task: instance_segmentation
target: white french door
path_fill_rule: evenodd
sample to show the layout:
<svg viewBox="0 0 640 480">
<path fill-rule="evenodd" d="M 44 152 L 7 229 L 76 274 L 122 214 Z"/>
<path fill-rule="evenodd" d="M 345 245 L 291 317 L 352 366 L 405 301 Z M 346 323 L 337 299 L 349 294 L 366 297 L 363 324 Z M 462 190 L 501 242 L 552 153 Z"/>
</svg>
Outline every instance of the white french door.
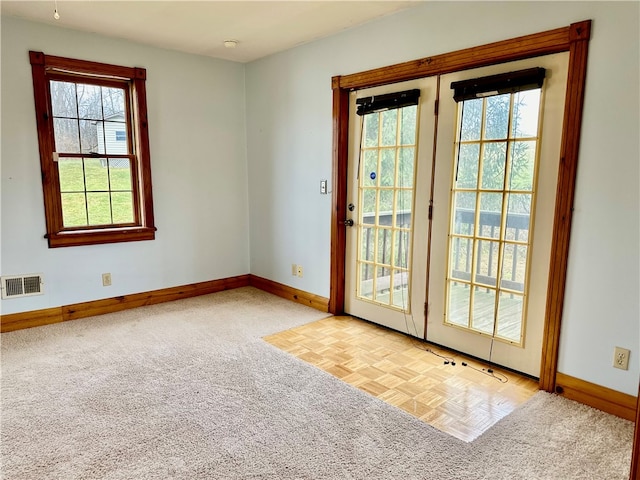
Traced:
<svg viewBox="0 0 640 480">
<path fill-rule="evenodd" d="M 349 144 L 348 219 L 354 222 L 347 232 L 345 312 L 415 336 L 424 337 L 426 316 L 426 340 L 535 376 L 539 375 L 550 251 L 567 72 L 568 53 L 536 58 L 440 76 L 439 99 L 435 77 L 358 91 L 351 95 Z M 534 68 L 546 69 L 542 88 L 525 87 L 511 92 L 485 91 L 456 103 L 451 84 Z M 379 103 L 375 100 L 418 89 L 420 93 L 417 105 Z M 369 101 L 371 109 L 360 116 L 355 112 Z M 433 205 L 433 217 L 429 220 L 429 204 Z M 434 112 L 436 98 L 439 105 L 437 117 Z"/>
<path fill-rule="evenodd" d="M 440 98 L 440 126 L 436 149 L 437 153 L 429 285 L 427 339 L 480 358 L 538 377 L 541 357 L 549 264 L 568 61 L 568 53 L 553 55 L 441 76 L 443 88 Z M 543 86 L 512 93 L 487 92 L 456 103 L 450 85 L 455 82 L 540 67 L 546 70 Z"/>
<path fill-rule="evenodd" d="M 424 330 L 425 278 L 427 255 L 426 243 L 427 235 L 428 193 L 431 180 L 430 173 L 436 91 L 436 78 L 427 79 L 362 90 L 352 94 L 350 100 L 349 164 L 348 221 L 353 221 L 353 225 L 347 228 L 346 274 L 345 285 L 345 312 L 421 338 Z M 403 91 L 408 95 L 419 90 L 418 104 L 396 107 L 393 103 L 394 94 L 402 106 Z M 355 112 L 368 101 L 373 111 L 358 116 Z"/>
</svg>

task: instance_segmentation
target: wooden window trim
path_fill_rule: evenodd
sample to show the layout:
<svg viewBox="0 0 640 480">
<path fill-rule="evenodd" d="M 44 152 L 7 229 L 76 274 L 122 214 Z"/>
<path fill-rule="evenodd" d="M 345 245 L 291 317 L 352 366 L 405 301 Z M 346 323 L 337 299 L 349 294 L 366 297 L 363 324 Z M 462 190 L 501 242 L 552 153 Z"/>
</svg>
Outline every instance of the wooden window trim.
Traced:
<svg viewBox="0 0 640 480">
<path fill-rule="evenodd" d="M 332 180 L 334 185 L 332 199 L 329 312 L 335 314 L 344 313 L 346 232 L 343 222 L 346 216 L 348 149 L 349 91 L 492 65 L 562 52 L 569 52 L 569 74 L 567 84 L 555 210 L 547 298 L 540 379 L 540 388 L 550 392 L 555 390 L 561 322 L 566 283 L 569 242 L 580 139 L 591 20 L 585 20 L 565 27 L 506 40 L 344 76 L 332 77 L 333 103 L 333 123 Z"/>
<path fill-rule="evenodd" d="M 46 237 L 50 248 L 61 247 L 148 240 L 155 239 L 155 231 L 152 198 L 151 172 L 146 95 L 146 72 L 145 68 L 127 67 L 47 55 L 41 52 L 30 51 L 29 55 L 32 71 L 34 94 L 46 222 Z M 126 82 L 130 96 L 127 107 L 133 110 L 130 114 L 132 135 L 128 137 L 133 146 L 132 151 L 137 160 L 136 168 L 132 169 L 132 176 L 135 219 L 134 224 L 107 226 L 73 229 L 63 227 L 59 178 L 56 164 L 52 159 L 53 147 L 53 121 L 51 113 L 48 82 L 52 78 L 68 78 L 70 74 L 87 83 L 96 83 L 96 78 L 100 78 L 99 83 L 122 86 Z"/>
</svg>

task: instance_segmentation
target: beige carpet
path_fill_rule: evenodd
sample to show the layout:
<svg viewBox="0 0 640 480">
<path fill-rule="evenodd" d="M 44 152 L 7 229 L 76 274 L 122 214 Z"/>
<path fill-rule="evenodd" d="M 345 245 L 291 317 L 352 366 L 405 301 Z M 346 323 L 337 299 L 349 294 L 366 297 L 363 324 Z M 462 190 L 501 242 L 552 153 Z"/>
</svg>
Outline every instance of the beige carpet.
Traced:
<svg viewBox="0 0 640 480">
<path fill-rule="evenodd" d="M 2 335 L 1 471 L 3 479 L 337 479 L 624 479 L 628 478 L 633 424 L 556 396 L 540 393 L 472 443 L 461 442 L 406 414 L 263 342 L 260 337 L 324 317 L 321 313 L 248 287 L 218 294 Z"/>
</svg>

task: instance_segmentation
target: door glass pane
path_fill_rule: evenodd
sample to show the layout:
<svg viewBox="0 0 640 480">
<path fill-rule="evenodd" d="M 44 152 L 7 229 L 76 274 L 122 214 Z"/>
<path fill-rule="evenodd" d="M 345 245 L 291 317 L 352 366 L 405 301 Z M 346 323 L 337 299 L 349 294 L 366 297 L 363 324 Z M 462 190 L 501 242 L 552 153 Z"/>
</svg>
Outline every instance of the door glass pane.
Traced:
<svg viewBox="0 0 640 480">
<path fill-rule="evenodd" d="M 501 292 L 499 298 L 498 316 L 497 325 L 497 336 L 501 337 L 514 342 L 520 343 L 521 339 L 524 297 L 521 295 Z"/>
<path fill-rule="evenodd" d="M 471 273 L 473 253 L 473 239 L 455 236 L 452 236 L 450 242 L 450 250 L 451 254 L 450 263 L 450 269 L 449 274 L 452 279 L 471 281 Z"/>
<path fill-rule="evenodd" d="M 517 138 L 528 137 L 536 137 L 538 130 L 538 123 L 541 89 L 519 92 L 514 96 L 513 117 L 513 137 Z"/>
<path fill-rule="evenodd" d="M 473 235 L 475 226 L 476 193 L 466 192 L 456 192 L 454 198 L 454 228 L 453 232 L 457 234 L 468 235 Z"/>
<path fill-rule="evenodd" d="M 379 121 L 379 115 L 375 114 L 370 114 L 363 117 L 364 126 L 363 124 L 363 147 L 378 147 Z"/>
<path fill-rule="evenodd" d="M 476 272 L 474 281 L 479 284 L 492 286 L 496 286 L 498 271 L 498 256 L 500 243 L 495 241 L 477 240 L 476 255 Z"/>
<path fill-rule="evenodd" d="M 396 145 L 397 130 L 398 122 L 397 118 L 398 116 L 398 110 L 393 109 L 381 112 L 382 128 L 382 141 L 381 145 L 386 146 L 392 146 Z"/>
<path fill-rule="evenodd" d="M 533 187 L 536 150 L 537 141 L 517 141 L 512 143 L 510 155 L 511 169 L 510 175 L 507 184 L 507 189 L 511 190 L 528 191 L 532 191 Z"/>
<path fill-rule="evenodd" d="M 485 133 L 484 138 L 488 140 L 495 139 L 507 139 L 510 104 L 510 94 L 504 94 L 487 97 L 485 100 Z"/>
<path fill-rule="evenodd" d="M 378 150 L 364 150 L 363 153 L 364 158 L 363 165 L 363 170 L 361 173 L 361 178 L 362 186 L 369 187 L 375 187 L 378 183 L 378 174 L 377 176 L 378 168 Z"/>
<path fill-rule="evenodd" d="M 477 187 L 478 175 L 478 168 L 480 145 L 481 144 L 476 143 L 472 144 L 465 144 L 460 146 L 458 166 L 456 181 L 456 188 L 469 188 L 474 189 Z"/>
<path fill-rule="evenodd" d="M 392 230 L 389 228 L 377 228 L 378 235 L 377 258 L 377 264 L 390 265 L 392 257 L 391 258 L 392 244 Z"/>
<path fill-rule="evenodd" d="M 480 209 L 478 235 L 482 237 L 491 238 L 499 238 L 500 234 L 502 206 L 503 193 L 480 193 Z"/>
<path fill-rule="evenodd" d="M 464 101 L 460 107 L 460 136 L 454 147 L 454 164 L 457 168 L 452 187 L 452 203 L 448 263 L 448 296 L 445 315 L 446 323 L 467 327 L 520 344 L 524 314 L 524 296 L 527 290 L 528 253 L 532 236 L 530 230 L 534 197 L 540 90 L 512 94 L 504 94 Z"/>
<path fill-rule="evenodd" d="M 399 149 L 398 182 L 398 186 L 401 187 L 412 188 L 414 183 L 414 171 L 415 155 L 416 151 L 415 147 L 404 147 Z"/>
<path fill-rule="evenodd" d="M 469 100 L 464 102 L 461 109 L 462 122 L 461 133 L 461 141 L 468 141 L 479 140 L 481 131 L 482 123 L 483 101 L 481 98 Z"/>
<path fill-rule="evenodd" d="M 504 185 L 506 158 L 506 142 L 499 142 L 497 143 L 489 143 L 484 146 L 483 159 L 481 187 L 484 189 L 499 190 L 504 190 Z"/>
<path fill-rule="evenodd" d="M 396 182 L 395 181 L 395 159 L 396 149 L 384 149 L 381 153 L 381 158 L 379 176 L 379 185 L 385 187 L 394 186 Z"/>
<path fill-rule="evenodd" d="M 362 150 L 363 165 L 359 179 L 359 187 L 361 200 L 358 225 L 360 246 L 357 259 L 360 279 L 358 296 L 386 306 L 407 310 L 410 304 L 410 277 L 411 237 L 416 147 L 417 107 L 413 106 L 364 115 Z"/>
<path fill-rule="evenodd" d="M 393 270 L 394 274 L 393 279 L 392 302 L 394 306 L 398 307 L 404 310 L 408 308 L 409 291 L 408 290 L 408 271 Z"/>
<path fill-rule="evenodd" d="M 405 230 L 395 230 L 395 241 L 394 239 L 395 250 L 394 261 L 393 265 L 397 267 L 408 268 L 409 262 L 409 231 Z"/>
<path fill-rule="evenodd" d="M 492 289 L 487 289 L 480 287 L 475 287 L 473 298 L 472 315 L 472 328 L 488 334 L 493 334 L 494 321 L 495 317 L 495 297 L 496 291 Z"/>
<path fill-rule="evenodd" d="M 448 294 L 447 317 L 447 322 L 460 326 L 469 327 L 470 310 L 470 294 L 471 292 L 470 285 L 465 283 L 449 282 Z"/>
</svg>

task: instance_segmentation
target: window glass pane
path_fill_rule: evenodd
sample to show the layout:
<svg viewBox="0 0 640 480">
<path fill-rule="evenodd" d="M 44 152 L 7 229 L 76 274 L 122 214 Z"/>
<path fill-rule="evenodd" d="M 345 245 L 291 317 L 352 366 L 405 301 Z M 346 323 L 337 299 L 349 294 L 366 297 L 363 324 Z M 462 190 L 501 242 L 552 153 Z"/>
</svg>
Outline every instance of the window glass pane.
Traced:
<svg viewBox="0 0 640 480">
<path fill-rule="evenodd" d="M 128 146 L 126 134 L 126 124 L 124 123 L 108 121 L 104 123 L 106 144 L 106 154 L 128 154 Z"/>
<path fill-rule="evenodd" d="M 105 119 L 111 119 L 118 114 L 124 118 L 125 112 L 125 106 L 124 91 L 123 89 L 108 87 L 102 87 L 102 99 Z"/>
<path fill-rule="evenodd" d="M 483 99 L 477 99 L 465 100 L 462 104 L 459 104 L 459 108 L 464 110 L 461 111 L 462 119 L 462 123 L 461 140 L 464 141 L 479 140 L 480 136 L 482 120 L 482 111 Z"/>
<path fill-rule="evenodd" d="M 87 226 L 87 215 L 85 199 L 85 193 L 62 193 L 61 198 L 63 218 L 63 226 L 68 227 Z"/>
<path fill-rule="evenodd" d="M 363 169 L 360 180 L 360 184 L 365 187 L 370 186 L 376 186 L 378 182 L 378 150 L 364 150 L 363 152 L 364 156 Z"/>
<path fill-rule="evenodd" d="M 519 138 L 526 137 L 536 137 L 538 130 L 538 121 L 541 89 L 539 89 L 525 91 L 519 92 L 514 95 L 513 120 L 513 137 Z"/>
<path fill-rule="evenodd" d="M 103 120 L 102 105 L 101 87 L 94 85 L 77 83 L 77 95 L 79 118 L 84 119 L 99 120 Z"/>
<path fill-rule="evenodd" d="M 380 176 L 379 183 L 380 186 L 395 186 L 395 161 L 396 149 L 382 149 L 381 152 Z"/>
<path fill-rule="evenodd" d="M 84 163 L 86 187 L 86 191 L 109 191 L 109 178 L 107 164 L 107 159 L 85 158 Z"/>
<path fill-rule="evenodd" d="M 524 297 L 520 295 L 501 292 L 499 298 L 497 335 L 503 338 L 519 343 L 521 339 L 522 328 L 523 310 Z"/>
<path fill-rule="evenodd" d="M 77 118 L 77 107 L 76 98 L 75 83 L 55 81 L 51 81 L 50 84 L 51 99 L 52 105 L 52 113 L 54 117 L 68 117 Z"/>
<path fill-rule="evenodd" d="M 415 147 L 404 147 L 399 150 L 399 161 L 398 184 L 399 187 L 413 187 L 414 181 Z"/>
<path fill-rule="evenodd" d="M 111 194 L 113 219 L 113 223 L 119 224 L 122 223 L 134 223 L 133 197 L 131 192 L 115 192 Z"/>
<path fill-rule="evenodd" d="M 482 237 L 493 238 L 499 238 L 500 234 L 502 205 L 503 193 L 480 193 L 480 224 L 478 230 L 478 235 Z"/>
<path fill-rule="evenodd" d="M 404 310 L 408 309 L 409 296 L 408 287 L 408 272 L 406 271 L 393 270 L 393 274 L 392 278 L 393 282 L 392 299 L 392 304 Z"/>
<path fill-rule="evenodd" d="M 484 285 L 495 287 L 497 280 L 498 261 L 499 251 L 499 242 L 482 240 L 477 240 L 476 257 L 476 270 L 474 282 Z"/>
<path fill-rule="evenodd" d="M 454 221 L 454 233 L 465 235 L 474 235 L 475 219 L 476 197 L 476 192 L 455 192 L 454 201 L 454 210 L 455 214 Z"/>
<path fill-rule="evenodd" d="M 506 142 L 501 142 L 497 143 L 488 143 L 484 144 L 482 174 L 481 187 L 484 189 L 497 189 L 502 190 L 504 187 L 504 182 L 506 158 Z"/>
<path fill-rule="evenodd" d="M 76 158 L 63 158 L 58 161 L 58 168 L 61 192 L 84 192 L 84 179 L 82 159 Z"/>
<path fill-rule="evenodd" d="M 391 146 L 396 145 L 397 130 L 397 126 L 398 110 L 396 109 L 381 112 L 380 116 L 382 117 L 382 141 L 381 145 L 386 146 Z"/>
<path fill-rule="evenodd" d="M 479 287 L 475 288 L 472 311 L 472 328 L 488 334 L 493 334 L 494 321 L 495 315 L 495 297 L 496 291 L 492 289 L 486 289 Z"/>
<path fill-rule="evenodd" d="M 485 139 L 506 139 L 508 126 L 509 116 L 510 94 L 504 94 L 486 97 L 485 132 Z"/>
<path fill-rule="evenodd" d="M 526 245 L 504 244 L 501 287 L 517 291 L 524 293 L 524 287 L 526 276 L 528 247 Z"/>
<path fill-rule="evenodd" d="M 414 145 L 416 142 L 416 127 L 417 105 L 401 108 L 401 124 L 400 129 L 401 139 L 400 143 L 403 145 Z"/>
<path fill-rule="evenodd" d="M 87 193 L 87 208 L 89 221 L 89 225 L 104 225 L 112 223 L 110 200 L 110 195 L 107 191 L 106 193 Z"/>
<path fill-rule="evenodd" d="M 513 190 L 533 191 L 533 182 L 537 141 L 518 141 L 512 143 L 510 157 L 511 155 L 511 171 L 508 183 L 508 189 Z"/>
<path fill-rule="evenodd" d="M 104 153 L 103 122 L 99 122 L 88 120 L 79 120 L 80 130 L 81 153 Z"/>
<path fill-rule="evenodd" d="M 112 159 L 114 158 L 108 160 L 109 167 L 110 185 L 112 191 L 123 190 L 130 191 L 132 188 L 130 162 L 128 158 L 120 158 Z"/>
<path fill-rule="evenodd" d="M 471 281 L 471 271 L 473 256 L 473 240 L 469 238 L 457 237 L 452 237 L 450 247 L 450 277 L 456 279 Z"/>
<path fill-rule="evenodd" d="M 470 302 L 470 285 L 453 282 L 449 282 L 447 318 L 447 322 L 457 325 L 467 327 L 469 326 Z"/>
<path fill-rule="evenodd" d="M 365 147 L 374 147 L 378 146 L 379 120 L 379 113 L 374 113 L 372 114 L 368 114 L 363 116 L 363 120 L 364 124 L 363 129 L 364 143 L 363 141 Z"/>
<path fill-rule="evenodd" d="M 80 153 L 78 121 L 74 119 L 68 119 L 54 118 L 53 121 L 55 140 L 55 152 L 76 153 Z"/>
<path fill-rule="evenodd" d="M 391 255 L 392 247 L 392 229 L 382 228 L 378 230 L 378 240 L 377 259 L 377 263 L 382 264 L 389 265 L 392 259 Z"/>
<path fill-rule="evenodd" d="M 479 154 L 480 148 L 480 144 L 476 143 L 477 144 L 466 144 L 460 145 L 458 163 L 458 169 L 456 179 L 456 188 L 477 188 Z"/>
</svg>

